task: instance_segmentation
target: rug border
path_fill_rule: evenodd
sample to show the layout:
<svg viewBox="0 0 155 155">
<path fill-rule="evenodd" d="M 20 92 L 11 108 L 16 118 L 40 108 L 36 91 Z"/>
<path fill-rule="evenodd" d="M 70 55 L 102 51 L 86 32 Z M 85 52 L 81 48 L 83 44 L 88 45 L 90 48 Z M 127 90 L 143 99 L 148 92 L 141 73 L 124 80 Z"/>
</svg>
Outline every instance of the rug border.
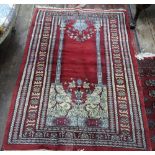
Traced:
<svg viewBox="0 0 155 155">
<path fill-rule="evenodd" d="M 27 58 L 28 54 L 29 44 L 30 46 L 30 41 L 34 26 L 34 24 L 37 14 L 38 10 L 34 9 L 32 14 L 31 21 L 29 25 L 29 28 L 26 40 L 26 42 L 23 55 L 22 58 L 22 59 L 19 69 L 17 78 L 15 86 L 13 90 L 11 101 L 11 103 L 9 109 L 7 120 L 6 127 L 5 126 L 5 131 L 3 140 L 2 149 L 2 151 L 4 147 L 7 146 L 7 140 L 9 132 L 8 128 L 10 127 L 11 123 L 11 118 L 13 117 L 13 113 L 15 104 L 15 101 L 17 96 L 17 92 L 19 88 L 20 82 L 22 78 L 23 73 Z"/>
<path fill-rule="evenodd" d="M 138 63 L 142 63 L 143 64 L 144 63 L 145 65 L 145 61 L 152 60 L 150 61 L 155 61 L 155 56 L 151 56 L 153 57 L 144 57 L 143 59 L 139 59 L 137 58 L 139 70 L 140 69 L 144 70 L 142 69 L 146 70 L 144 69 L 148 68 L 150 67 L 146 67 Z M 154 76 L 149 75 L 145 77 L 143 76 L 141 76 L 142 85 L 143 84 L 144 84 L 144 81 L 148 80 L 149 79 L 154 79 Z M 151 142 L 152 150 L 153 151 L 155 151 L 155 142 Z M 151 135 L 152 135 L 151 132 L 154 131 L 154 129 L 153 131 L 150 127 L 149 130 L 151 131 L 150 134 Z M 144 85 L 143 86 L 143 95 L 144 93 L 145 89 L 144 91 L 145 87 Z M 145 108 L 147 105 L 147 103 L 143 102 L 145 103 Z M 147 100 L 148 103 L 152 102 L 150 98 L 150 101 L 148 102 Z M 154 68 L 151 64 L 151 69 L 153 67 Z M 148 119 L 148 115 L 147 113 L 147 117 Z M 149 87 L 151 87 L 150 85 Z M 153 136 L 149 136 L 151 137 Z"/>
<path fill-rule="evenodd" d="M 13 114 L 14 110 L 15 102 L 18 90 L 22 76 L 26 62 L 27 59 L 31 36 L 34 26 L 34 24 L 38 10 L 45 9 L 47 9 L 42 7 L 43 8 L 34 8 L 31 23 L 29 27 L 26 44 L 25 47 L 21 65 L 18 73 L 18 77 L 14 88 L 8 115 L 7 120 L 4 136 L 2 147 L 2 150 L 36 150 L 40 149 L 55 150 L 72 150 L 76 151 L 80 150 L 99 151 L 139 151 L 143 149 L 133 148 L 127 148 L 115 147 L 115 148 L 108 146 L 93 146 L 95 147 L 89 146 L 85 146 L 87 147 L 81 146 L 72 146 L 66 145 L 68 146 L 61 145 L 57 146 L 41 144 L 22 144 L 18 145 L 14 144 L 9 144 L 7 143 L 9 132 L 9 127 L 10 127 Z M 149 129 L 147 123 L 147 119 L 144 104 L 144 100 L 141 84 L 140 78 L 138 70 L 138 64 L 135 57 L 135 52 L 132 45 L 131 41 L 129 41 L 129 45 L 131 53 L 132 61 L 134 65 L 134 70 L 138 88 L 141 87 L 139 91 L 141 106 L 143 120 L 145 131 L 146 142 L 147 146 L 147 150 L 152 150 L 151 145 L 149 134 Z M 82 9 L 68 8 L 64 9 L 60 8 L 60 9 L 66 11 L 70 10 L 72 11 L 73 9 L 78 11 L 90 11 L 97 12 L 95 11 L 104 12 L 112 11 L 114 12 L 116 11 L 125 12 L 127 32 L 128 32 L 128 38 L 133 39 L 133 37 L 130 31 L 129 22 L 129 18 L 127 10 L 123 9 L 102 10 L 96 9 Z M 51 8 L 49 7 L 48 9 L 57 11 L 59 8 Z"/>
<path fill-rule="evenodd" d="M 141 105 L 140 107 L 141 107 L 143 122 L 145 135 L 146 141 L 146 145 L 148 146 L 147 149 L 151 151 L 152 150 L 150 138 L 149 129 L 147 122 L 148 122 L 145 108 L 144 98 L 142 86 L 142 82 L 141 81 L 139 72 L 138 67 L 138 62 L 135 56 L 136 52 L 134 49 L 134 45 L 136 44 L 132 44 L 132 41 L 129 41 L 129 45 L 130 49 L 131 57 L 133 63 L 135 75 L 136 80 L 137 84 L 138 92 L 139 90 L 139 96 L 141 97 L 139 97 Z M 130 28 L 130 24 L 129 20 L 130 18 L 128 13 L 126 11 L 125 15 L 126 17 L 126 23 L 128 35 L 128 38 L 132 39 L 130 40 L 134 39 L 134 33 L 131 33 Z"/>
</svg>

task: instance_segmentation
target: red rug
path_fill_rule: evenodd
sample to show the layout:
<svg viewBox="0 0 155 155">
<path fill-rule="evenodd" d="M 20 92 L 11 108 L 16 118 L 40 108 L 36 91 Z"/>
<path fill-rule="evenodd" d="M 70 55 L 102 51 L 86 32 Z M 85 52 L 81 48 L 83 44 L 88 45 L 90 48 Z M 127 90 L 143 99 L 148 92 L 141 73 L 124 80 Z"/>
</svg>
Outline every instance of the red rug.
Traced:
<svg viewBox="0 0 155 155">
<path fill-rule="evenodd" d="M 143 96 L 138 75 L 138 68 L 131 42 L 132 37 L 130 33 L 128 18 L 125 10 L 115 10 L 103 11 L 99 10 L 47 9 L 35 9 L 35 10 L 27 41 L 25 52 L 19 75 L 13 96 L 3 146 L 3 150 L 25 150 L 40 149 L 63 150 L 151 150 L 151 145 L 149 139 L 149 134 L 143 100 Z"/>
<path fill-rule="evenodd" d="M 152 149 L 155 150 L 155 57 L 151 57 L 153 58 L 145 58 L 144 60 L 140 60 L 138 61 L 139 65 L 139 69 L 142 82 L 144 98 L 144 100 L 146 111 L 148 122 L 149 127 L 150 131 L 151 142 L 152 144 Z"/>
</svg>

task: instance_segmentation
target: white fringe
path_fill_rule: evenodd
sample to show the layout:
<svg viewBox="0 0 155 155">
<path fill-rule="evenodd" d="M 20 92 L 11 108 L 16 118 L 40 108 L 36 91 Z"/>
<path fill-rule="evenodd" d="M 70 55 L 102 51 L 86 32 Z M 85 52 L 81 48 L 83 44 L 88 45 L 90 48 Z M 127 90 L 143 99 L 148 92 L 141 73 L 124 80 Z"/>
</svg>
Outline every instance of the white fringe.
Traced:
<svg viewBox="0 0 155 155">
<path fill-rule="evenodd" d="M 144 58 L 151 57 L 155 57 L 155 54 L 153 53 L 140 53 L 136 55 L 136 58 L 139 60 L 143 60 Z"/>
<path fill-rule="evenodd" d="M 75 11 L 73 10 L 77 11 L 75 10 L 82 11 L 97 11 L 98 13 L 98 11 L 102 13 L 106 12 L 115 11 L 115 12 L 120 11 L 125 11 L 127 10 L 122 8 L 116 9 L 108 9 L 102 10 L 104 9 L 98 8 L 93 9 L 85 8 L 83 9 L 84 6 L 78 7 L 78 6 L 74 8 L 60 8 L 53 6 L 55 7 L 51 6 L 37 5 L 35 5 L 35 8 L 44 9 L 51 9 L 49 8 L 58 9 L 54 11 Z M 85 5 L 84 3 L 83 5 Z"/>
<path fill-rule="evenodd" d="M 35 5 L 35 8 L 48 8 L 46 9 L 51 8 L 56 8 L 58 7 L 51 6 L 47 6 L 41 5 L 43 6 L 39 5 Z M 62 8 L 61 7 L 61 9 L 62 9 Z"/>
</svg>

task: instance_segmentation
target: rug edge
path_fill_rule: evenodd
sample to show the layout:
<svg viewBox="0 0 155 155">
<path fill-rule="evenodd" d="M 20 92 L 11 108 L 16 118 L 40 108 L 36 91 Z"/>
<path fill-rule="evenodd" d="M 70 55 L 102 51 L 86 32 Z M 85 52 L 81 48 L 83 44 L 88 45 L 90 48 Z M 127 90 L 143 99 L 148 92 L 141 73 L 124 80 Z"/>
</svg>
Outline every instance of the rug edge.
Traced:
<svg viewBox="0 0 155 155">
<path fill-rule="evenodd" d="M 26 40 L 25 46 L 23 54 L 21 64 L 20 62 L 20 66 L 19 68 L 17 77 L 16 82 L 14 86 L 11 99 L 8 112 L 7 121 L 5 127 L 3 138 L 1 149 L 1 150 L 5 150 L 3 149 L 8 145 L 10 145 L 7 143 L 9 134 L 9 129 L 11 124 L 11 120 L 13 115 L 13 111 L 15 104 L 16 97 L 17 95 L 17 91 L 19 87 L 22 76 L 24 70 L 23 70 L 25 66 L 28 54 L 28 48 L 30 44 L 30 38 L 32 34 L 34 22 L 35 21 L 38 10 L 39 9 L 34 8 L 32 15 L 31 21 L 30 21 L 27 35 Z"/>
<path fill-rule="evenodd" d="M 14 88 L 12 97 L 8 115 L 7 120 L 4 136 L 4 139 L 2 145 L 2 150 L 8 150 L 10 144 L 7 144 L 8 137 L 9 133 L 8 126 L 9 128 L 11 124 L 11 120 L 13 113 L 13 108 L 15 105 L 15 101 L 17 93 L 17 92 L 21 78 L 21 76 L 23 72 L 23 68 L 24 68 L 27 56 L 28 48 L 30 41 L 30 35 L 32 34 L 33 26 L 34 21 L 39 8 L 34 8 L 33 16 L 32 19 L 31 23 L 29 27 L 29 31 L 27 37 L 26 43 L 23 56 L 21 65 L 18 73 L 18 77 Z M 140 77 L 138 73 L 138 65 L 134 56 L 134 52 L 135 52 L 132 45 L 130 41 L 129 42 L 131 51 L 132 59 L 133 62 L 135 67 L 134 71 L 135 71 L 136 76 L 135 76 L 137 80 L 137 85 L 140 86 L 141 86 Z M 103 146 L 102 145 L 102 150 L 104 150 L 103 147 L 108 149 L 109 150 L 123 150 L 121 151 L 128 150 L 143 150 L 141 149 L 135 149 L 115 148 L 108 146 L 109 147 Z M 127 19 L 129 19 L 128 16 L 127 12 L 125 9 L 125 13 L 127 23 L 126 25 L 127 27 L 128 35 L 131 36 L 130 30 L 128 22 L 130 22 Z M 146 120 L 147 119 L 145 109 L 144 108 L 144 101 L 142 101 L 143 96 L 142 98 L 140 98 L 142 104 L 141 109 L 143 110 L 141 111 L 145 113 L 144 115 L 141 116 Z M 148 128 L 148 124 L 147 126 L 144 120 L 143 122 L 144 122 L 146 126 L 144 126 L 145 128 L 145 135 L 149 135 L 148 134 L 149 128 Z M 147 136 L 146 137 L 146 138 L 148 146 L 148 150 L 152 150 L 151 147 L 150 142 L 147 138 Z M 41 144 L 36 144 L 36 147 L 39 146 L 43 145 Z M 27 149 L 24 150 L 29 150 L 27 147 L 31 148 L 27 145 L 25 146 Z M 143 93 L 142 92 L 142 87 L 141 90 L 140 89 L 139 94 Z M 15 146 L 12 150 L 16 149 L 16 147 Z M 12 147 L 15 144 L 11 144 Z M 146 132 L 147 127 L 148 129 L 148 130 Z M 52 7 L 51 9 L 53 9 Z M 22 145 L 21 143 L 20 145 Z M 94 146 L 93 148 L 95 148 Z M 18 148 L 17 150 L 19 150 Z M 131 38 L 132 40 L 132 37 Z M 144 116 L 145 115 L 145 118 Z M 51 147 L 52 149 L 52 146 Z"/>
<path fill-rule="evenodd" d="M 143 92 L 141 78 L 140 80 L 140 75 L 138 69 L 138 62 L 135 56 L 136 52 L 134 48 L 134 44 L 133 46 L 131 41 L 129 41 L 129 45 L 130 49 L 131 57 L 134 67 L 135 76 L 136 80 L 137 86 L 139 93 L 138 93 L 140 97 L 139 97 L 141 105 L 140 107 L 141 107 L 142 116 L 143 120 L 144 130 L 146 141 L 147 146 L 146 150 L 151 151 L 152 151 L 151 141 L 150 139 L 149 132 L 149 128 L 147 122 L 147 117 L 145 109 L 144 98 Z M 130 40 L 134 39 L 134 35 L 133 37 L 134 34 L 131 33 L 130 27 L 130 23 L 129 21 L 130 17 L 128 13 L 126 11 L 125 15 L 126 19 L 126 25 L 128 34 L 128 38 L 130 38 Z"/>
</svg>

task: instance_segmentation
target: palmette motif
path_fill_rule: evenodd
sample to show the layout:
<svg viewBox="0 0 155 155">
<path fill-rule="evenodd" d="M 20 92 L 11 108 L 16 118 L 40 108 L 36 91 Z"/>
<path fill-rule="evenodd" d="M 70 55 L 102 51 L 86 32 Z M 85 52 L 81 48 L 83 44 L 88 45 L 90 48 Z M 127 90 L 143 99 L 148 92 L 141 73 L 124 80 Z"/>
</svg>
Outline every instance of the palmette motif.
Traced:
<svg viewBox="0 0 155 155">
<path fill-rule="evenodd" d="M 92 24 L 91 23 L 87 23 L 88 21 L 86 23 L 86 21 L 82 19 L 77 19 L 79 20 L 74 21 L 74 23 L 68 26 L 67 31 L 66 31 L 68 36 L 72 39 L 77 41 L 79 42 L 83 42 L 91 38 L 92 38 L 92 37 L 94 33 L 94 29 L 92 28 L 94 28 Z"/>
</svg>

